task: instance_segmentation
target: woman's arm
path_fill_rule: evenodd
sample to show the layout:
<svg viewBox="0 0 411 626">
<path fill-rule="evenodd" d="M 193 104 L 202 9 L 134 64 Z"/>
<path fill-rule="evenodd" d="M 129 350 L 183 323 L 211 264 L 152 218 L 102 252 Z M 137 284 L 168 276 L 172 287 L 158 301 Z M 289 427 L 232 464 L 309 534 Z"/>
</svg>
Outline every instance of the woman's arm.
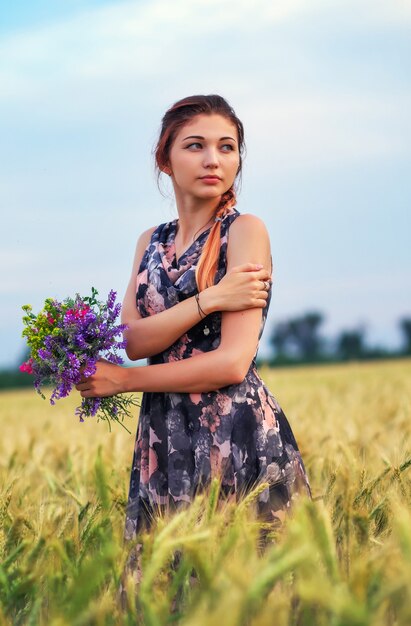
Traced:
<svg viewBox="0 0 411 626">
<path fill-rule="evenodd" d="M 240 383 L 244 379 L 256 350 L 261 320 L 261 307 L 242 311 L 222 312 L 221 342 L 217 349 L 178 361 L 141 367 L 123 368 L 104 362 L 99 362 L 96 374 L 77 386 L 83 397 L 103 396 L 128 391 L 132 391 L 196 393 L 212 391 L 228 385 Z M 252 215 L 242 214 L 230 225 L 227 253 L 227 272 L 239 263 L 250 262 L 262 264 L 268 272 L 271 265 L 269 237 L 264 223 L 258 218 Z"/>
<path fill-rule="evenodd" d="M 166 310 L 145 318 L 141 317 L 136 306 L 136 282 L 138 270 L 145 250 L 156 227 L 149 229 L 142 234 L 137 243 L 131 276 L 124 299 L 122 309 L 122 323 L 127 324 L 128 328 L 124 333 L 127 344 L 126 353 L 131 360 L 136 360 L 157 354 L 170 346 L 188 330 L 198 323 L 200 319 L 197 303 L 195 297 L 191 297 Z M 261 281 L 270 279 L 270 273 L 264 269 L 258 270 L 258 264 L 247 263 L 237 267 L 233 267 L 229 276 L 224 277 L 220 283 L 201 292 L 200 299 L 200 306 L 206 314 L 222 310 L 239 310 L 250 307 L 265 307 L 267 295 L 265 291 L 261 289 Z"/>
</svg>

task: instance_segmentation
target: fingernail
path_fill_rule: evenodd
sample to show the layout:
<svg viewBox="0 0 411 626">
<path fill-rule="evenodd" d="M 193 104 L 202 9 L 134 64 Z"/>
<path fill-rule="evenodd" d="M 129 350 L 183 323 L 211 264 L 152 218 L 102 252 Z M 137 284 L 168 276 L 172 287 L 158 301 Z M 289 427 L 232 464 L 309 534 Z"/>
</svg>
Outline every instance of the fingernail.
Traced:
<svg viewBox="0 0 411 626">
<path fill-rule="evenodd" d="M 255 266 L 259 269 L 262 269 L 263 267 L 263 265 L 259 264 L 258 264 Z"/>
</svg>

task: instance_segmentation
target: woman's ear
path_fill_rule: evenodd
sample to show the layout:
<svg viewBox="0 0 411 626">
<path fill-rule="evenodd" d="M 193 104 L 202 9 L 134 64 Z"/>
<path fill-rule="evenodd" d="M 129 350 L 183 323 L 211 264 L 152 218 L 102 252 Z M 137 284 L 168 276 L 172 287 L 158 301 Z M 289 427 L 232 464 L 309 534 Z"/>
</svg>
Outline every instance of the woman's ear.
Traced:
<svg viewBox="0 0 411 626">
<path fill-rule="evenodd" d="M 172 172 L 170 168 L 166 166 L 162 171 L 166 174 L 170 176 L 171 176 Z"/>
</svg>

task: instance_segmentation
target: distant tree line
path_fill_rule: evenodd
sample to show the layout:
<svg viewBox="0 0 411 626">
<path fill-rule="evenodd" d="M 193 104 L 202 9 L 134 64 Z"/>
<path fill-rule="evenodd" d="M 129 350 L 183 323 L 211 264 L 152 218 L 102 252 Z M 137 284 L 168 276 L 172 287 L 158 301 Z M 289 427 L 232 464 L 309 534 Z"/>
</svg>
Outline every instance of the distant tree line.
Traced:
<svg viewBox="0 0 411 626">
<path fill-rule="evenodd" d="M 398 320 L 398 324 L 402 338 L 402 344 L 399 350 L 390 350 L 382 346 L 368 346 L 365 338 L 366 328 L 363 324 L 356 328 L 342 330 L 334 339 L 325 338 L 321 331 L 321 326 L 325 320 L 323 313 L 316 311 L 309 311 L 302 315 L 277 323 L 274 327 L 270 337 L 270 343 L 273 353 L 265 362 L 271 366 L 328 362 L 341 362 L 355 360 L 370 360 L 384 358 L 397 358 L 411 356 L 411 317 L 403 317 Z"/>
<path fill-rule="evenodd" d="M 300 316 L 277 323 L 274 327 L 269 338 L 272 354 L 267 358 L 258 360 L 259 365 L 266 364 L 272 367 L 292 365 L 339 362 L 407 357 L 411 356 L 411 317 L 403 317 L 398 320 L 402 338 L 402 344 L 399 350 L 390 350 L 381 346 L 368 346 L 365 339 L 366 329 L 363 325 L 352 329 L 343 330 L 333 339 L 326 338 L 320 331 L 325 318 L 321 312 L 315 311 L 309 311 Z M 17 365 L 13 368 L 0 370 L 0 389 L 10 389 L 18 387 L 32 386 L 32 380 L 30 375 L 20 372 Z M 19 364 L 28 359 L 30 353 L 26 351 L 22 356 Z"/>
</svg>

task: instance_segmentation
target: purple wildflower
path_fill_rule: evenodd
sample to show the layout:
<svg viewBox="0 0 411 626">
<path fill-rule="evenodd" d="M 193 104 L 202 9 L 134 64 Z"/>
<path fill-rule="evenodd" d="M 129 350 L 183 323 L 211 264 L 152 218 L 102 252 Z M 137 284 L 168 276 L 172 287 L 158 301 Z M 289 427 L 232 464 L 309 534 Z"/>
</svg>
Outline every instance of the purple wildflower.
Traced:
<svg viewBox="0 0 411 626">
<path fill-rule="evenodd" d="M 115 291 L 111 290 L 110 290 L 107 301 L 107 305 L 108 309 L 112 309 L 114 307 L 115 301 L 117 295 Z"/>
</svg>

